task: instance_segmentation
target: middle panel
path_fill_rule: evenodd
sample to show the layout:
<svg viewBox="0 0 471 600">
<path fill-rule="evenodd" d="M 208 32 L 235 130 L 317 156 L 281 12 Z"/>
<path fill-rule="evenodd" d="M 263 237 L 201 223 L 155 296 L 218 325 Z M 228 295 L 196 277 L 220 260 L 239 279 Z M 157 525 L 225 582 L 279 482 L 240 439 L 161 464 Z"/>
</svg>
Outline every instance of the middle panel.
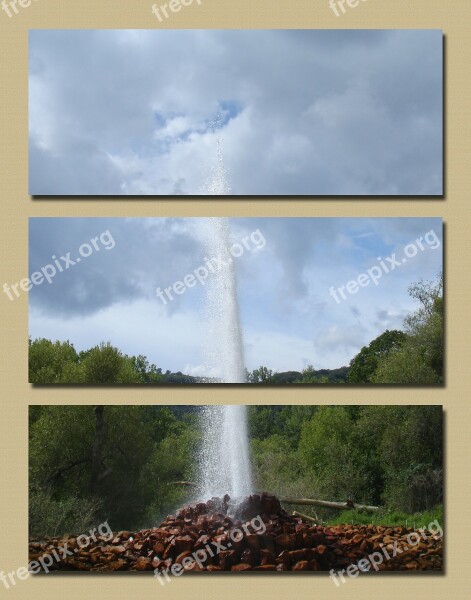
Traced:
<svg viewBox="0 0 471 600">
<path fill-rule="evenodd" d="M 256 384 L 388 384 L 443 385 L 443 349 L 442 219 L 431 218 L 31 218 L 30 223 L 29 278 L 3 287 L 11 301 L 29 289 L 29 382 L 37 384 L 201 384 L 207 383 Z"/>
</svg>

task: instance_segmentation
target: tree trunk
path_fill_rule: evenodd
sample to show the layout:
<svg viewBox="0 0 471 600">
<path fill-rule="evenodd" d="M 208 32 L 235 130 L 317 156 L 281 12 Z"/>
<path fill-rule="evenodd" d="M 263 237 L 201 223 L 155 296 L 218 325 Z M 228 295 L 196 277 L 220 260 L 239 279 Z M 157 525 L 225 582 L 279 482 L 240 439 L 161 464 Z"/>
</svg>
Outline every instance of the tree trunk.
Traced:
<svg viewBox="0 0 471 600">
<path fill-rule="evenodd" d="M 94 411 L 95 413 L 95 435 L 92 448 L 91 471 L 90 489 L 92 494 L 96 493 L 99 480 L 100 480 L 100 473 L 102 458 L 102 450 L 105 437 L 105 429 L 104 408 L 103 404 L 95 407 Z"/>
<path fill-rule="evenodd" d="M 184 481 L 177 481 L 173 482 L 170 482 L 170 485 L 180 485 L 184 486 L 197 488 L 198 486 L 198 485 L 192 482 Z"/>
<path fill-rule="evenodd" d="M 356 509 L 354 510 L 380 511 L 382 508 L 375 506 L 371 506 L 353 503 L 354 502 L 348 501 L 343 503 L 326 501 L 313 499 L 306 499 L 288 498 L 280 497 L 279 499 L 281 503 L 303 505 L 316 506 L 341 510 Z"/>
<path fill-rule="evenodd" d="M 311 499 L 304 499 L 284 497 L 277 497 L 281 503 L 303 505 L 316 506 L 341 510 L 350 510 L 348 509 L 373 511 L 371 512 L 381 511 L 381 507 L 357 504 L 349 500 L 343 503 Z M 191 487 L 198 487 L 198 485 L 192 482 L 184 481 L 171 482 L 172 485 L 181 485 Z M 263 492 L 255 490 L 255 493 L 261 494 Z"/>
</svg>

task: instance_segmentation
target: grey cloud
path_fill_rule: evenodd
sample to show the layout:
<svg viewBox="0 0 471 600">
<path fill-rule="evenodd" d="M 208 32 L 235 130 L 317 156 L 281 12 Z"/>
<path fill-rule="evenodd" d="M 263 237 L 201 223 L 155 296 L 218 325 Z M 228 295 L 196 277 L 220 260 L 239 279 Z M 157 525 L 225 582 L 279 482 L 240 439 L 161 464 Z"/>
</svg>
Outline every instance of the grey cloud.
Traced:
<svg viewBox="0 0 471 600">
<path fill-rule="evenodd" d="M 376 318 L 374 324 L 379 330 L 392 329 L 397 329 L 402 330 L 404 320 L 408 313 L 407 311 L 401 308 L 399 311 L 394 312 L 390 310 L 380 309 L 376 310 Z"/>
<path fill-rule="evenodd" d="M 350 309 L 351 312 L 354 317 L 359 317 L 361 316 L 361 312 L 357 307 L 351 306 Z"/>
<path fill-rule="evenodd" d="M 366 333 L 366 328 L 358 324 L 344 327 L 336 325 L 333 325 L 321 331 L 317 336 L 315 342 L 316 349 L 320 352 L 331 352 L 350 351 L 361 347 L 364 342 Z"/>
<path fill-rule="evenodd" d="M 30 293 L 30 304 L 47 315 L 87 316 L 113 305 L 129 303 L 142 298 L 156 298 L 154 289 L 168 287 L 204 263 L 205 250 L 199 219 L 49 218 L 34 218 L 30 220 L 29 274 L 51 263 L 53 254 L 58 257 L 70 251 L 72 259 L 76 257 L 79 246 L 109 229 L 117 245 L 111 250 L 102 249 L 77 265 L 56 276 L 52 285 L 45 284 L 33 287 Z M 258 229 L 267 241 L 263 251 L 252 253 L 248 251 L 237 262 L 241 303 L 250 316 L 260 310 L 260 318 L 265 318 L 269 305 L 271 317 L 282 314 L 297 323 L 304 319 L 329 318 L 333 307 L 328 291 L 330 285 L 340 285 L 376 261 L 376 248 L 386 237 L 390 243 L 408 239 L 431 228 L 430 220 L 410 219 L 414 224 L 394 219 L 255 218 L 231 220 L 233 242 L 240 242 L 243 237 Z M 409 283 L 440 268 L 440 250 L 425 252 L 380 282 L 385 294 L 393 294 L 399 286 L 405 293 Z M 179 297 L 164 308 L 169 312 L 180 312 L 200 301 L 204 291 L 198 287 L 189 294 Z M 374 245 L 360 250 L 343 245 L 342 238 L 348 234 Z M 361 316 L 358 309 L 347 305 L 339 307 L 357 319 Z M 362 306 L 374 289 L 362 290 L 361 298 Z M 349 266 L 353 255 L 356 267 L 349 275 L 343 273 Z M 378 314 L 378 323 L 385 319 Z"/>
<path fill-rule="evenodd" d="M 74 261 L 78 255 L 79 247 L 105 231 L 109 231 L 116 245 L 108 251 L 100 244 L 100 249 L 63 272 L 56 275 L 52 284 L 45 283 L 34 287 L 30 293 L 31 305 L 46 314 L 75 316 L 92 314 L 115 304 L 131 302 L 137 299 L 155 297 L 155 287 L 169 285 L 195 267 L 195 260 L 202 252 L 199 242 L 187 231 L 172 227 L 172 219 L 151 220 L 133 219 L 83 219 L 65 218 L 51 219 L 31 218 L 30 222 L 29 273 L 41 270 L 45 265 L 54 264 L 52 257 L 65 256 L 69 251 Z M 169 310 L 178 310 L 178 300 L 168 306 Z"/>
<path fill-rule="evenodd" d="M 227 102 L 238 107 L 232 114 L 227 113 L 220 133 L 224 138 L 224 156 L 232 176 L 234 193 L 247 195 L 346 194 L 441 194 L 442 80 L 442 40 L 441 31 L 204 31 L 108 31 L 33 31 L 30 35 L 30 120 L 31 127 L 30 190 L 32 194 L 198 194 L 216 140 L 208 125 Z M 188 119 L 187 135 L 175 134 L 163 143 L 156 138 L 164 126 L 180 115 Z"/>
</svg>

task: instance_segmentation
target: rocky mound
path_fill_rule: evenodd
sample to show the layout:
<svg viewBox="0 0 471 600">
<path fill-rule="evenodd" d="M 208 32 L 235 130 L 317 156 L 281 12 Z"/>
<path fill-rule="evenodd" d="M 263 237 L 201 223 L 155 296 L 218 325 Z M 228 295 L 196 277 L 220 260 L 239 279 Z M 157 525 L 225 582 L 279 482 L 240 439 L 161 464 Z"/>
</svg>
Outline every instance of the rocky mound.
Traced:
<svg viewBox="0 0 471 600">
<path fill-rule="evenodd" d="M 236 505 L 227 496 L 184 507 L 173 516 L 168 516 L 159 527 L 135 532 L 121 531 L 112 536 L 96 536 L 85 543 L 80 538 L 48 538 L 43 541 L 31 541 L 29 545 L 30 560 L 43 565 L 45 555 L 63 556 L 61 560 L 47 566 L 47 570 L 114 571 L 154 571 L 155 576 L 179 575 L 185 571 L 339 571 L 349 568 L 352 572 L 369 571 L 442 570 L 442 539 L 435 532 L 399 527 L 344 525 L 327 527 L 309 524 L 285 513 L 276 497 L 266 494 L 250 496 Z M 69 551 L 64 557 L 64 545 Z"/>
</svg>

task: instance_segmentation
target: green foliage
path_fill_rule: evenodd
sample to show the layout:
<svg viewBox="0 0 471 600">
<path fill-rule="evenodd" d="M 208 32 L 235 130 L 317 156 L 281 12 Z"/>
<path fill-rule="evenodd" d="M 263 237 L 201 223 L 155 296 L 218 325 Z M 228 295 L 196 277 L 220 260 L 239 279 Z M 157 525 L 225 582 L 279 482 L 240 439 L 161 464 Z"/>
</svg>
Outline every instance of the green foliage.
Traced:
<svg viewBox="0 0 471 600">
<path fill-rule="evenodd" d="M 100 500 L 92 497 L 88 498 L 81 498 L 72 494 L 60 499 L 55 499 L 50 489 L 31 485 L 29 496 L 29 509 L 30 537 L 41 537 L 47 534 L 52 536 L 66 534 L 76 534 L 80 532 L 85 532 L 97 524 L 95 516 L 100 507 Z"/>
<path fill-rule="evenodd" d="M 303 473 L 301 461 L 296 450 L 291 447 L 289 439 L 282 435 L 275 434 L 262 440 L 256 439 L 252 441 L 252 463 L 253 477 L 256 484 L 256 489 L 269 491 L 278 495 L 298 495 L 310 485 L 310 479 L 308 474 Z"/>
<path fill-rule="evenodd" d="M 103 343 L 81 354 L 84 381 L 91 384 L 133 383 L 139 383 L 142 379 L 140 372 L 136 371 L 134 367 L 134 361 L 125 356 L 117 349 L 112 347 L 110 343 Z"/>
<path fill-rule="evenodd" d="M 264 366 L 260 366 L 259 368 L 248 374 L 248 383 L 269 383 L 273 375 L 273 371 Z"/>
<path fill-rule="evenodd" d="M 168 484 L 171 477 L 178 479 L 191 475 L 187 467 L 194 464 L 193 455 L 197 436 L 190 418 L 177 419 L 168 408 L 137 406 L 104 406 L 104 437 L 100 447 L 98 482 L 92 487 L 93 449 L 97 439 L 97 427 L 94 406 L 42 406 L 30 420 L 30 530 L 36 535 L 46 535 L 65 527 L 70 531 L 74 527 L 92 520 L 97 524 L 107 519 L 113 529 L 136 528 L 144 525 L 156 525 L 154 519 L 166 507 L 174 507 L 173 501 L 180 497 Z"/>
<path fill-rule="evenodd" d="M 383 511 L 375 513 L 353 510 L 347 511 L 343 511 L 334 517 L 328 519 L 327 524 L 332 525 L 349 524 L 370 525 L 402 526 L 416 528 L 427 527 L 436 520 L 443 528 L 444 520 L 443 504 L 439 504 L 431 510 L 412 514 L 399 511 Z"/>
<path fill-rule="evenodd" d="M 173 484 L 179 481 L 195 481 L 197 463 L 196 456 L 201 437 L 197 408 L 185 406 L 68 406 L 30 406 L 29 425 L 30 534 L 37 536 L 82 532 L 107 520 L 113 529 L 133 529 L 158 525 L 165 516 L 194 497 L 194 489 Z M 443 414 L 441 406 L 318 406 L 291 405 L 287 406 L 250 406 L 248 410 L 254 489 L 270 491 L 281 496 L 307 497 L 342 502 L 350 501 L 383 506 L 381 523 L 392 523 L 406 515 L 435 510 L 443 501 Z M 289 505 L 288 510 L 296 510 L 330 521 L 342 517 L 331 510 Z M 355 512 L 355 519 L 343 514 L 344 519 L 373 522 L 376 517 Z"/>
<path fill-rule="evenodd" d="M 252 439 L 265 439 L 276 434 L 281 434 L 287 439 L 291 446 L 296 447 L 299 441 L 303 422 L 311 416 L 316 411 L 318 407 L 310 405 L 272 406 L 254 405 L 248 407 L 249 419 L 249 434 Z"/>
<path fill-rule="evenodd" d="M 35 340 L 29 340 L 29 381 L 32 383 L 65 383 L 64 378 L 64 371 L 73 372 L 78 364 L 78 356 L 73 346 L 68 341 L 62 343 L 58 341 L 55 342 L 42 338 Z"/>
<path fill-rule="evenodd" d="M 383 433 L 379 450 L 384 465 L 385 479 L 384 495 L 392 506 L 411 512 L 429 508 L 442 501 L 443 487 L 443 415 L 441 406 L 396 406 L 387 412 L 389 423 Z M 385 407 L 376 407 L 384 412 Z"/>
<path fill-rule="evenodd" d="M 329 498 L 337 498 L 341 501 L 367 502 L 373 495 L 372 477 L 367 460 L 367 454 L 357 445 L 355 437 L 355 422 L 346 407 L 338 406 L 333 407 L 321 406 L 309 421 L 304 423 L 299 444 L 299 452 L 304 467 L 312 473 L 312 477 L 316 479 L 320 497 Z"/>
<path fill-rule="evenodd" d="M 250 418 L 252 423 L 269 422 L 268 415 L 263 413 L 269 409 L 274 410 L 276 427 L 264 427 L 263 436 L 251 441 L 258 488 L 286 494 L 344 502 L 348 500 L 359 503 L 385 506 L 390 511 L 401 511 L 408 514 L 430 509 L 443 501 L 442 443 L 443 427 L 441 406 L 333 406 L 291 407 L 264 407 L 260 413 L 258 407 L 251 407 Z M 309 514 L 331 518 L 336 514 L 331 511 L 300 506 L 297 510 Z"/>
<path fill-rule="evenodd" d="M 377 369 L 371 379 L 371 383 L 392 384 L 417 385 L 436 385 L 441 383 L 441 378 L 427 362 L 422 349 L 418 348 L 417 348 L 413 342 L 405 344 L 401 352 L 392 353 L 385 361 L 379 364 Z"/>
<path fill-rule="evenodd" d="M 272 406 L 248 406 L 249 416 L 249 433 L 251 438 L 256 439 L 264 439 L 279 431 L 279 422 L 278 415 L 279 411 L 274 411 Z"/>
<path fill-rule="evenodd" d="M 149 363 L 144 356 L 132 357 L 123 354 L 109 343 L 103 343 L 88 350 L 77 353 L 73 346 L 68 342 L 62 343 L 58 341 L 54 342 L 44 339 L 37 339 L 29 342 L 29 382 L 37 384 L 105 384 L 160 383 L 163 379 L 162 371 L 154 365 Z"/>
<path fill-rule="evenodd" d="M 139 376 L 141 381 L 148 383 L 157 383 L 163 381 L 162 369 L 156 367 L 156 365 L 150 363 L 145 356 L 141 355 L 135 357 L 131 357 L 131 361 L 133 369 Z"/>
<path fill-rule="evenodd" d="M 403 332 L 396 330 L 391 331 L 387 330 L 375 339 L 367 346 L 363 347 L 359 353 L 352 359 L 348 376 L 348 383 L 370 383 L 371 378 L 377 369 L 380 360 L 389 354 L 392 350 L 400 348 L 404 343 L 406 336 Z"/>
<path fill-rule="evenodd" d="M 328 376 L 322 376 L 318 375 L 317 371 L 315 370 L 313 365 L 308 365 L 302 372 L 302 377 L 295 383 L 312 384 L 326 384 L 330 383 Z"/>
<path fill-rule="evenodd" d="M 420 282 L 413 285 L 409 288 L 409 293 L 419 304 L 419 308 L 404 321 L 407 337 L 402 347 L 393 350 L 379 361 L 377 370 L 370 379 L 374 383 L 418 384 L 423 385 L 439 384 L 443 382 L 444 345 L 443 306 L 443 282 L 441 276 L 437 282 Z"/>
<path fill-rule="evenodd" d="M 278 372 L 274 372 L 267 367 L 262 366 L 252 372 L 246 371 L 246 383 L 257 384 L 283 385 L 292 384 L 332 384 L 347 383 L 348 367 L 342 367 L 338 369 L 327 369 L 315 370 L 312 365 L 308 365 L 302 372 L 296 371 Z"/>
<path fill-rule="evenodd" d="M 408 290 L 411 297 L 419 303 L 418 309 L 404 320 L 405 331 L 386 331 L 361 350 L 351 361 L 348 376 L 348 383 L 363 384 L 373 383 L 392 384 L 436 385 L 443 382 L 444 345 L 443 308 L 443 281 L 441 275 L 436 282 L 420 282 L 412 284 Z"/>
<path fill-rule="evenodd" d="M 199 432 L 187 427 L 180 427 L 154 446 L 154 450 L 142 470 L 139 484 L 139 488 L 145 496 L 150 499 L 143 515 L 147 526 L 153 526 L 160 522 L 176 507 L 181 506 L 189 500 L 189 491 L 185 488 L 171 483 L 177 481 L 193 481 L 197 476 L 194 459 L 200 440 Z"/>
<path fill-rule="evenodd" d="M 282 407 L 280 418 L 283 425 L 283 432 L 292 447 L 297 448 L 299 444 L 303 426 L 303 423 L 307 422 L 315 413 L 318 409 L 318 406 L 308 405 L 294 405 Z"/>
</svg>

